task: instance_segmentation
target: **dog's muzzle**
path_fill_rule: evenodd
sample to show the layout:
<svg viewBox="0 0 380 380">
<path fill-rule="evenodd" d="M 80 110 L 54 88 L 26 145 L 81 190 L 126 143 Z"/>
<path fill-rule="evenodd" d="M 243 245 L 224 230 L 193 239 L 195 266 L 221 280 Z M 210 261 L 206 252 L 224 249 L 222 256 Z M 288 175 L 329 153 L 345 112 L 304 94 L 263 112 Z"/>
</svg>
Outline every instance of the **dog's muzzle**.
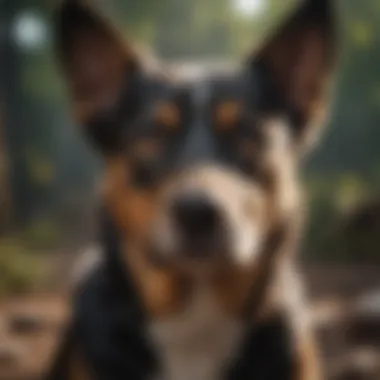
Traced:
<svg viewBox="0 0 380 380">
<path fill-rule="evenodd" d="M 203 192 L 194 190 L 184 192 L 179 194 L 172 200 L 170 208 L 170 217 L 171 217 L 183 249 L 183 254 L 195 259 L 209 258 L 217 253 L 220 248 L 220 244 L 223 234 L 223 225 L 222 216 L 217 204 Z"/>
</svg>

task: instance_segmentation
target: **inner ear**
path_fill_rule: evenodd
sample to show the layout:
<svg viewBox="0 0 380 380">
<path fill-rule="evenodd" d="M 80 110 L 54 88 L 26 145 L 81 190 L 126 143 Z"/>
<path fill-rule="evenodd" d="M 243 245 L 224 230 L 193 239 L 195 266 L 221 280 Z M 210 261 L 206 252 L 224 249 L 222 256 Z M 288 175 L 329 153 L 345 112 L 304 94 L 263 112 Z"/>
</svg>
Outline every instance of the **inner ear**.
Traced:
<svg viewBox="0 0 380 380">
<path fill-rule="evenodd" d="M 116 130 L 112 130 L 112 126 L 116 121 L 118 107 L 122 98 L 131 87 L 133 75 L 139 70 L 139 63 L 136 55 L 131 47 L 123 39 L 116 29 L 94 8 L 84 0 L 65 0 L 56 11 L 55 26 L 55 42 L 57 54 L 66 80 L 76 116 L 81 124 L 90 129 L 90 134 L 102 124 L 107 124 L 108 132 L 102 131 L 101 135 L 111 137 L 117 140 Z M 109 134 L 115 133 L 113 137 Z"/>
<path fill-rule="evenodd" d="M 334 6 L 334 0 L 304 0 L 288 19 L 251 59 L 251 65 L 257 75 L 257 80 L 261 83 L 259 105 L 262 109 L 271 113 L 276 111 L 285 112 L 291 119 L 295 137 L 301 140 L 305 139 L 311 131 L 309 127 L 317 117 L 323 115 L 323 110 L 328 103 L 328 87 L 333 70 L 337 51 L 337 42 Z"/>
</svg>

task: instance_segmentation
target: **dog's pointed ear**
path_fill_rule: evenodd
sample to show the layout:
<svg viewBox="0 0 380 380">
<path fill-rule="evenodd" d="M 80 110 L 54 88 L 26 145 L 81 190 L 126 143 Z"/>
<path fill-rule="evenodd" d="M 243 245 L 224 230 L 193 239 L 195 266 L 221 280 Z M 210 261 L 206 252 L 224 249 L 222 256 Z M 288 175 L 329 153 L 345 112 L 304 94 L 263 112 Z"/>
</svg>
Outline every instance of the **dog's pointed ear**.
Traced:
<svg viewBox="0 0 380 380">
<path fill-rule="evenodd" d="M 81 125 L 85 127 L 88 135 L 99 149 L 106 151 L 115 150 L 120 142 L 121 125 L 119 125 L 120 109 L 126 110 L 125 97 L 132 97 L 130 93 L 134 77 L 139 70 L 139 61 L 133 50 L 110 23 L 91 5 L 84 0 L 63 0 L 55 13 L 55 48 L 72 101 L 75 115 Z"/>
<path fill-rule="evenodd" d="M 254 73 L 255 82 L 259 83 L 258 100 L 258 105 L 264 112 L 273 113 L 277 112 L 284 113 L 289 117 L 292 128 L 292 133 L 299 148 L 303 149 L 311 143 L 325 122 L 326 111 L 330 102 L 329 97 L 331 79 L 337 59 L 338 46 L 337 26 L 335 0 L 303 0 L 290 15 L 282 26 L 250 57 L 249 64 Z"/>
</svg>

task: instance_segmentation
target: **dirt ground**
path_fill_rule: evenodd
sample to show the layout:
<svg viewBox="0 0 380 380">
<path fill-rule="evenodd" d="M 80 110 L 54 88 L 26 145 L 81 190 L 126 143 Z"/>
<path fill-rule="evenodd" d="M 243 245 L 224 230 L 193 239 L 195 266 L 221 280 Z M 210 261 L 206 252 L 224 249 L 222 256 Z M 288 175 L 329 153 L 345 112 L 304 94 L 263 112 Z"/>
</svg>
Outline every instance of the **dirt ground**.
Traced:
<svg viewBox="0 0 380 380">
<path fill-rule="evenodd" d="M 36 380 L 41 378 L 51 359 L 52 354 L 55 350 L 57 342 L 68 315 L 67 298 L 59 295 L 33 295 L 33 296 L 17 298 L 3 302 L 0 306 L 0 380 Z"/>
<path fill-rule="evenodd" d="M 380 380 L 380 267 L 367 267 L 327 265 L 305 267 L 305 276 L 311 291 L 313 310 L 321 343 L 323 357 L 329 380 Z M 50 361 L 68 315 L 68 296 L 54 294 L 52 295 L 36 295 L 8 300 L 0 304 L 0 380 L 40 380 Z"/>
</svg>

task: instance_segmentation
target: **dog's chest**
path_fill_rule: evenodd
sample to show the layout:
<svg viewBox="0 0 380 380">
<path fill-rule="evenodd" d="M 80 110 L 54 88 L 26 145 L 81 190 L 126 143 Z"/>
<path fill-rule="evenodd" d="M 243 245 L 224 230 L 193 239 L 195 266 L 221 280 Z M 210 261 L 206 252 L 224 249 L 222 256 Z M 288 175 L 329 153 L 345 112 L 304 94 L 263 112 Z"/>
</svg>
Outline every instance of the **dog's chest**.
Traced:
<svg viewBox="0 0 380 380">
<path fill-rule="evenodd" d="M 150 326 L 151 337 L 158 353 L 162 371 L 156 380 L 221 380 L 224 371 L 228 366 L 229 361 L 233 360 L 242 337 L 242 325 L 228 317 L 221 311 L 212 295 L 205 288 L 196 293 L 186 309 L 181 313 L 161 321 L 152 322 Z"/>
</svg>

